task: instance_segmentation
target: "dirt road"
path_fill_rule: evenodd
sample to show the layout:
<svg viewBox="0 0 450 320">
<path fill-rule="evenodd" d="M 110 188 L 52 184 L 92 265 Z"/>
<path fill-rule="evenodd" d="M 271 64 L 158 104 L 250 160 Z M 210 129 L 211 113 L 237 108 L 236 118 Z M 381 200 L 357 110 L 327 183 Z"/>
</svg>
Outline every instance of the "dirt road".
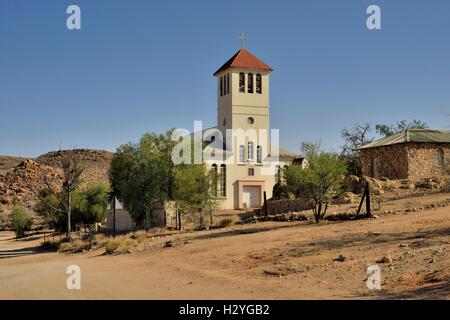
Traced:
<svg viewBox="0 0 450 320">
<path fill-rule="evenodd" d="M 376 219 L 324 224 L 269 222 L 173 236 L 174 247 L 165 248 L 157 242 L 148 244 L 153 249 L 138 253 L 116 256 L 106 256 L 101 249 L 84 254 L 70 255 L 36 252 L 40 240 L 14 241 L 11 233 L 0 233 L 0 299 L 307 299 L 410 298 L 414 299 L 441 298 L 450 299 L 450 208 L 440 208 L 421 212 L 386 216 Z M 66 268 L 70 265 L 78 265 L 81 269 L 81 290 L 67 290 L 66 285 Z M 382 290 L 369 290 L 366 285 L 367 267 L 375 264 L 381 268 Z M 393 258 L 391 263 L 376 263 L 386 254 Z M 345 258 L 337 261 L 340 254 Z"/>
</svg>

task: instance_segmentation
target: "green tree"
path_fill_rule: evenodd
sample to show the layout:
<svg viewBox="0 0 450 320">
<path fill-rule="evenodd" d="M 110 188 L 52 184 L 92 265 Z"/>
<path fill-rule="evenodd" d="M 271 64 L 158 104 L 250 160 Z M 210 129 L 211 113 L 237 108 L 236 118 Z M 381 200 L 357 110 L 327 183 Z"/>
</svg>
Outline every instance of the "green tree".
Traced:
<svg viewBox="0 0 450 320">
<path fill-rule="evenodd" d="M 171 157 L 171 152 L 175 142 L 171 141 L 172 129 L 163 134 L 158 135 L 154 133 L 144 135 L 137 144 L 131 143 L 120 146 L 114 156 L 112 161 L 109 175 L 112 188 L 116 196 L 121 200 L 135 222 L 136 226 L 140 227 L 152 211 L 155 206 L 164 202 L 172 197 L 173 181 L 173 163 Z"/>
<path fill-rule="evenodd" d="M 72 213 L 74 218 L 73 220 L 75 223 L 90 227 L 97 223 L 102 223 L 106 220 L 107 203 L 110 191 L 108 185 L 94 185 L 82 191 L 76 191 L 73 195 L 73 208 Z"/>
<path fill-rule="evenodd" d="M 40 178 L 44 183 L 46 187 L 44 193 L 40 190 L 38 191 L 34 191 L 34 187 L 30 184 L 29 187 L 39 199 L 42 204 L 48 206 L 53 213 L 58 213 L 57 217 L 58 221 L 66 220 L 66 235 L 69 240 L 71 238 L 72 224 L 71 226 L 72 198 L 72 194 L 79 186 L 81 182 L 81 176 L 84 170 L 75 156 L 67 152 L 67 155 L 61 158 L 59 165 L 62 171 L 61 175 L 52 174 L 42 168 L 39 172 Z M 51 195 L 53 199 L 49 201 L 42 198 L 43 194 L 52 194 Z M 52 200 L 56 199 L 57 203 L 56 205 Z"/>
<path fill-rule="evenodd" d="M 402 120 L 397 122 L 397 123 L 393 125 L 383 124 L 377 124 L 375 127 L 377 133 L 382 136 L 387 137 L 404 131 L 408 129 L 427 129 L 428 125 L 424 122 L 420 120 L 413 120 L 410 122 L 404 121 L 406 120 Z"/>
<path fill-rule="evenodd" d="M 200 164 L 192 164 L 190 165 L 179 165 L 174 168 L 174 200 L 176 200 L 178 208 L 185 214 L 192 216 L 197 222 L 199 229 L 203 229 L 212 223 L 212 213 L 217 207 L 217 202 L 213 194 L 214 186 L 217 182 L 217 178 L 213 171 L 207 169 L 206 165 Z M 204 216 L 209 215 L 209 223 Z"/>
<path fill-rule="evenodd" d="M 285 171 L 285 175 L 288 188 L 292 192 L 298 197 L 306 198 L 305 199 L 313 202 L 313 213 L 317 223 L 325 216 L 329 204 L 334 196 L 342 191 L 342 179 L 347 171 L 345 161 L 342 160 L 337 153 L 327 152 L 321 150 L 319 144 L 303 143 L 302 148 L 303 152 L 308 160 L 308 165 L 303 169 L 299 166 L 291 165 Z"/>
<path fill-rule="evenodd" d="M 37 201 L 33 208 L 36 213 L 41 216 L 43 220 L 50 228 L 60 231 L 65 230 L 66 220 L 65 215 L 60 214 L 63 209 L 59 201 L 53 194 L 50 190 L 46 189 L 42 189 L 39 193 L 39 201 Z"/>
<path fill-rule="evenodd" d="M 21 237 L 25 235 L 25 231 L 27 231 L 31 230 L 33 220 L 31 216 L 22 208 L 15 206 L 12 210 L 11 217 L 12 215 L 11 224 L 12 228 L 16 234 L 17 238 Z"/>
</svg>

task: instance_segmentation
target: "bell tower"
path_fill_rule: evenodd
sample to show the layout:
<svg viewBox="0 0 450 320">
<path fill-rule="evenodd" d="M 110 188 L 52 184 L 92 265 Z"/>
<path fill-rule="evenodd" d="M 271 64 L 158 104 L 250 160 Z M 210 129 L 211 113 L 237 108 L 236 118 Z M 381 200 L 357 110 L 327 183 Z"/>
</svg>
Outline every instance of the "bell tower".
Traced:
<svg viewBox="0 0 450 320">
<path fill-rule="evenodd" d="M 234 54 L 227 62 L 214 73 L 217 80 L 217 127 L 226 138 L 226 129 L 241 129 L 245 131 L 249 129 L 254 129 L 257 133 L 261 128 L 266 130 L 269 135 L 269 75 L 273 69 L 248 51 L 243 48 L 243 43 L 246 39 L 242 36 L 241 39 L 241 49 Z M 259 145 L 259 141 L 252 141 L 255 145 Z M 267 151 L 269 146 L 261 146 Z"/>
</svg>

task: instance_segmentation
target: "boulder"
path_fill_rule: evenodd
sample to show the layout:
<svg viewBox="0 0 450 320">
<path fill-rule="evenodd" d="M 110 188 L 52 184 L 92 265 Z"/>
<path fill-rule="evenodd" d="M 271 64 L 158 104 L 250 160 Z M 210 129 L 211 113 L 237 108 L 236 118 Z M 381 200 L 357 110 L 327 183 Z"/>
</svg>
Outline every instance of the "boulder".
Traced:
<svg viewBox="0 0 450 320">
<path fill-rule="evenodd" d="M 7 205 L 11 203 L 12 201 L 13 200 L 9 197 L 5 196 L 1 198 L 0 197 L 0 202 L 5 205 Z"/>
<path fill-rule="evenodd" d="M 414 183 L 409 180 L 400 180 L 401 186 L 398 188 L 406 190 L 411 190 L 415 189 L 415 183 Z"/>
<path fill-rule="evenodd" d="M 417 181 L 415 184 L 415 188 L 424 189 L 433 189 L 438 188 L 438 184 L 430 179 L 425 180 Z"/>
<path fill-rule="evenodd" d="M 379 263 L 392 263 L 393 261 L 393 260 L 390 254 L 386 254 L 388 255 L 385 255 L 380 259 L 375 262 Z"/>
<path fill-rule="evenodd" d="M 336 204 L 352 204 L 356 202 L 355 198 L 357 198 L 354 196 L 356 195 L 351 192 L 346 192 L 338 197 L 338 198 L 333 200 L 333 203 Z"/>
<path fill-rule="evenodd" d="M 363 192 L 365 187 L 365 181 L 356 176 L 352 175 L 351 175 L 344 177 L 343 184 L 345 190 L 351 192 L 355 194 L 359 194 Z"/>
<path fill-rule="evenodd" d="M 384 182 L 383 190 L 384 189 L 386 191 L 392 191 L 401 187 L 402 183 L 401 184 L 400 180 L 392 180 L 386 179 Z"/>
</svg>

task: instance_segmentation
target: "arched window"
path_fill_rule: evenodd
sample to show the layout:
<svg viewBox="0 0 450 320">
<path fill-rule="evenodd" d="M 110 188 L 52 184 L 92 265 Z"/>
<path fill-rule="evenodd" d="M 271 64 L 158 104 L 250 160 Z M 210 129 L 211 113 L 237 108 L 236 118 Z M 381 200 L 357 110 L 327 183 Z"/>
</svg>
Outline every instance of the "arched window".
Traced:
<svg viewBox="0 0 450 320">
<path fill-rule="evenodd" d="M 436 160 L 437 166 L 441 167 L 442 169 L 445 165 L 445 152 L 443 148 L 439 148 L 437 151 L 437 156 Z"/>
<path fill-rule="evenodd" d="M 239 76 L 239 92 L 245 92 L 245 75 L 244 73 L 240 73 Z"/>
<path fill-rule="evenodd" d="M 220 167 L 220 196 L 226 197 L 226 168 L 225 164 L 222 164 Z"/>
<path fill-rule="evenodd" d="M 245 154 L 244 156 L 245 149 L 244 145 L 240 145 L 239 148 L 239 163 L 244 163 L 245 159 Z"/>
<path fill-rule="evenodd" d="M 281 170 L 280 165 L 276 165 L 275 170 L 275 176 L 276 182 L 280 182 L 281 180 Z"/>
<path fill-rule="evenodd" d="M 259 145 L 258 145 L 256 150 L 257 152 L 257 163 L 262 163 L 262 147 Z"/>
<path fill-rule="evenodd" d="M 218 169 L 217 164 L 212 164 L 213 180 L 212 184 L 211 189 L 213 196 L 217 196 L 218 194 L 217 186 L 218 182 L 218 178 L 217 180 L 218 174 Z"/>
<path fill-rule="evenodd" d="M 220 77 L 220 96 L 223 96 L 223 77 Z"/>
<path fill-rule="evenodd" d="M 253 89 L 253 75 L 254 74 L 250 73 L 248 75 L 248 83 L 247 81 L 248 86 L 247 91 L 248 93 L 252 93 L 254 92 Z"/>
<path fill-rule="evenodd" d="M 257 74 L 256 77 L 256 93 L 261 94 L 262 94 L 262 79 L 261 74 Z"/>
<path fill-rule="evenodd" d="M 230 92 L 230 77 L 228 73 L 226 76 L 227 82 L 226 80 L 227 84 L 227 94 L 231 93 Z"/>
<path fill-rule="evenodd" d="M 224 88 L 223 95 L 226 95 L 227 93 L 227 88 L 226 75 L 223 76 Z"/>
<path fill-rule="evenodd" d="M 254 146 L 253 142 L 248 142 L 248 151 L 247 149 L 248 154 L 247 157 L 248 161 L 253 161 L 254 159 Z"/>
</svg>

